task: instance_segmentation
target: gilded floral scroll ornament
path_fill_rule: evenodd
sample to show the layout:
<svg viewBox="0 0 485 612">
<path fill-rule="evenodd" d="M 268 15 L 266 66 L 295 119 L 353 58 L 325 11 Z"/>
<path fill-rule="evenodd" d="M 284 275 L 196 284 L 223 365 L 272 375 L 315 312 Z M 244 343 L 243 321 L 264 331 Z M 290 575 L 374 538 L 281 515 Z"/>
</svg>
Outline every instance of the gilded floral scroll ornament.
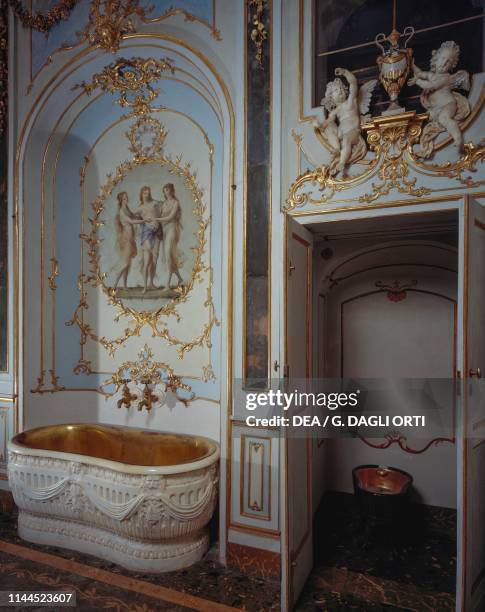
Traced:
<svg viewBox="0 0 485 612">
<path fill-rule="evenodd" d="M 430 71 L 422 70 L 412 62 L 413 52 L 405 46 L 415 31 L 410 25 L 402 34 L 395 30 L 387 37 L 380 33 L 375 39 L 383 54 L 377 58 L 381 82 L 391 98 L 391 106 L 377 117 L 359 116 L 368 105 L 374 82 L 370 82 L 358 88 L 356 78 L 350 71 L 340 68 L 336 69 L 336 74 L 345 76 L 349 87 L 340 79 L 329 82 L 323 101 L 324 113 L 323 121 L 314 123 L 315 135 L 331 155 L 330 161 L 299 175 L 290 188 L 288 198 L 283 210 L 288 211 L 310 204 L 319 205 L 335 201 L 337 193 L 362 186 L 377 174 L 379 181 L 371 183 L 371 190 L 362 194 L 361 190 L 351 199 L 370 204 L 393 191 L 415 197 L 441 191 L 439 187 L 431 187 L 418 184 L 418 174 L 460 182 L 456 189 L 481 186 L 485 181 L 472 178 L 477 166 L 485 160 L 485 143 L 465 142 L 464 131 L 478 114 L 485 98 L 483 91 L 473 111 L 467 98 L 455 89 L 470 90 L 470 76 L 464 69 L 453 72 L 458 62 L 460 49 L 454 41 L 447 41 L 431 54 Z M 422 90 L 420 101 L 426 112 L 405 111 L 397 105 L 397 97 L 411 69 L 415 73 L 409 84 L 419 86 Z M 452 141 L 460 154 L 457 160 L 435 163 L 425 161 Z M 361 174 L 346 175 L 347 167 L 359 163 L 366 167 Z M 444 131 L 448 136 L 440 144 L 435 141 Z M 295 141 L 301 157 L 302 137 Z M 399 40 L 403 36 L 407 39 L 403 49 L 399 45 Z M 391 46 L 384 50 L 384 40 Z"/>
<path fill-rule="evenodd" d="M 175 69 L 171 60 L 167 58 L 162 59 L 144 58 L 121 59 L 105 67 L 102 72 L 94 74 L 90 83 L 83 82 L 72 89 L 83 89 L 87 95 L 98 89 L 116 96 L 115 101 L 122 107 L 132 109 L 136 115 L 145 115 L 151 112 L 151 104 L 158 96 L 159 90 L 153 86 L 153 82 L 161 78 L 164 72 L 173 73 Z"/>
<path fill-rule="evenodd" d="M 126 34 L 135 32 L 134 16 L 144 20 L 154 7 L 145 8 L 140 6 L 140 0 L 91 0 L 88 25 L 80 35 L 85 39 L 93 46 L 96 46 L 113 53 L 119 50 L 121 42 Z"/>
<path fill-rule="evenodd" d="M 14 14 L 21 22 L 25 27 L 29 27 L 44 33 L 48 34 L 52 27 L 56 25 L 61 21 L 68 19 L 72 10 L 79 0 L 60 0 L 51 7 L 45 12 L 38 11 L 34 12 L 26 8 L 21 0 L 7 0 Z"/>
<path fill-rule="evenodd" d="M 264 44 L 268 38 L 268 31 L 265 22 L 265 14 L 268 4 L 267 0 L 249 0 L 248 4 L 249 10 L 249 17 L 251 28 L 250 36 L 256 50 L 256 59 L 259 65 L 263 66 Z"/>
<path fill-rule="evenodd" d="M 56 291 L 57 289 L 56 279 L 59 275 L 59 263 L 57 259 L 53 257 L 53 258 L 50 259 L 51 267 L 51 273 L 48 278 L 48 284 L 51 291 Z"/>
<path fill-rule="evenodd" d="M 55 371 L 52 369 L 48 370 L 50 377 L 50 386 L 46 386 L 46 371 L 42 370 L 39 377 L 37 379 L 37 386 L 30 392 L 36 394 L 53 393 L 65 390 L 65 387 L 59 384 L 59 376 L 56 375 Z"/>
<path fill-rule="evenodd" d="M 137 410 L 145 409 L 149 412 L 154 406 L 166 403 L 168 392 L 172 392 L 177 400 L 186 404 L 193 399 L 194 395 L 190 386 L 182 382 L 181 378 L 174 374 L 173 370 L 165 363 L 155 361 L 152 350 L 146 344 L 139 353 L 137 361 L 128 361 L 122 364 L 112 376 L 101 385 L 101 390 L 106 394 L 112 396 L 122 390 L 121 398 L 117 402 L 118 408 L 124 407 L 129 408 L 137 401 Z M 114 387 L 114 391 L 109 391 L 110 387 Z M 184 395 L 179 394 L 184 391 Z"/>
<path fill-rule="evenodd" d="M 368 151 L 374 154 L 363 173 L 349 178 L 339 178 L 331 174 L 330 169 L 331 165 L 322 165 L 299 176 L 291 186 L 286 204 L 282 210 L 290 211 L 308 204 L 319 205 L 332 201 L 337 193 L 363 185 L 376 174 L 379 180 L 371 183 L 371 189 L 363 194 L 355 196 L 356 201 L 371 203 L 394 191 L 410 196 L 421 197 L 439 189 L 418 184 L 418 176 L 412 176 L 411 171 L 425 175 L 455 180 L 465 187 L 474 187 L 484 184 L 484 180 L 474 180 L 472 175 L 476 170 L 477 164 L 485 162 L 485 145 L 469 143 L 463 144 L 463 151 L 458 160 L 434 164 L 424 162 L 415 152 L 414 148 L 422 142 L 422 134 L 427 129 L 428 113 L 417 114 L 414 110 L 402 113 L 377 116 L 360 127 L 366 137 Z"/>
<path fill-rule="evenodd" d="M 404 114 L 383 116 L 376 118 L 366 127 L 369 149 L 376 153 L 376 157 L 382 160 L 378 172 L 381 182 L 370 184 L 373 190 L 359 197 L 360 202 L 372 202 L 394 190 L 404 194 L 420 197 L 431 192 L 429 188 L 416 186 L 417 178 L 409 178 L 410 171 L 408 162 L 405 155 L 409 147 L 418 142 L 422 131 L 422 125 L 425 118 L 412 111 Z"/>
</svg>

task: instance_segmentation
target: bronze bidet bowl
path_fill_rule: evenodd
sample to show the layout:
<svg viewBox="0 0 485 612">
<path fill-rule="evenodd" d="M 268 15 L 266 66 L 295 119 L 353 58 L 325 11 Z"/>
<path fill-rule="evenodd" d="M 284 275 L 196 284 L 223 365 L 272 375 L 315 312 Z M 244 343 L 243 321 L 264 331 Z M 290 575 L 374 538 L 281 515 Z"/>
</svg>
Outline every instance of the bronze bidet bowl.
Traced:
<svg viewBox="0 0 485 612">
<path fill-rule="evenodd" d="M 354 481 L 354 490 L 360 490 L 375 495 L 402 495 L 406 494 L 413 482 L 413 478 L 407 473 L 397 468 L 374 465 L 365 465 L 354 468 L 352 472 Z"/>
</svg>

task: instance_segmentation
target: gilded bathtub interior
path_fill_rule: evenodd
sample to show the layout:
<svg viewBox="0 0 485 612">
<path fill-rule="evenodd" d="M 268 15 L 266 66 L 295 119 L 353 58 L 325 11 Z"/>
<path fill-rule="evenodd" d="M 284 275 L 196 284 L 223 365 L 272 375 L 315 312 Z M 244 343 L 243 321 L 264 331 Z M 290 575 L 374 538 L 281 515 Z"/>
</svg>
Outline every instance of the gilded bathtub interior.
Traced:
<svg viewBox="0 0 485 612">
<path fill-rule="evenodd" d="M 12 441 L 21 447 L 76 454 L 114 461 L 131 465 L 146 466 L 169 466 L 190 463 L 208 457 L 216 451 L 216 447 L 210 440 L 201 437 L 160 432 L 113 425 L 85 424 L 63 424 L 28 430 L 15 436 Z"/>
</svg>

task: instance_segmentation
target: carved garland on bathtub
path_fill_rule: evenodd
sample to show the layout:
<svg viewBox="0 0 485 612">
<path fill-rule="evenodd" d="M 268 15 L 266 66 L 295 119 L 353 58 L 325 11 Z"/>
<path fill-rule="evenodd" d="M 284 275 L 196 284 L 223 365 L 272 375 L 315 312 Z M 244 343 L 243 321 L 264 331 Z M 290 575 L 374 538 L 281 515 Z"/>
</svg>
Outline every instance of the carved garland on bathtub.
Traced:
<svg viewBox="0 0 485 612">
<path fill-rule="evenodd" d="M 15 485 L 16 493 L 33 502 L 50 502 L 64 495 L 64 503 L 71 507 L 73 511 L 81 513 L 83 505 L 88 502 L 99 512 L 109 518 L 119 522 L 128 521 L 138 515 L 145 517 L 150 524 L 160 523 L 164 518 L 169 518 L 179 521 L 194 521 L 205 511 L 216 493 L 217 478 L 207 478 L 206 486 L 198 501 L 190 504 L 179 504 L 173 501 L 171 492 L 154 494 L 144 491 L 130 498 L 127 502 L 117 503 L 104 499 L 94 493 L 90 487 L 85 485 L 79 477 L 75 475 L 60 480 L 52 486 L 43 488 L 28 488 L 24 483 Z M 156 489 L 156 485 L 160 485 L 161 479 L 155 482 L 147 478 L 143 489 Z"/>
<path fill-rule="evenodd" d="M 195 471 L 168 475 L 124 473 L 97 466 L 45 457 L 38 457 L 9 452 L 9 479 L 14 497 L 19 507 L 19 527 L 26 532 L 52 533 L 75 543 L 82 541 L 97 545 L 119 562 L 120 557 L 139 567 L 137 560 L 167 560 L 185 555 L 195 551 L 207 549 L 208 536 L 203 529 L 211 517 L 217 500 L 218 468 L 216 464 Z"/>
</svg>

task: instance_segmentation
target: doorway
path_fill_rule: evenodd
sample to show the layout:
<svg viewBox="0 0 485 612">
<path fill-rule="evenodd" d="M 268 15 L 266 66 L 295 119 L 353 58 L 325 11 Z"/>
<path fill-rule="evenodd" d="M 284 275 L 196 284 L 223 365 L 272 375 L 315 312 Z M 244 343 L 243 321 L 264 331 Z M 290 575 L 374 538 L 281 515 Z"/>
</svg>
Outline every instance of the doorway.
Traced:
<svg viewBox="0 0 485 612">
<path fill-rule="evenodd" d="M 356 435 L 343 438 L 314 439 L 310 440 L 311 474 L 305 478 L 291 457 L 293 443 L 302 466 L 305 450 L 302 442 L 289 441 L 288 469 L 295 473 L 289 477 L 288 497 L 299 517 L 296 528 L 289 519 L 289 577 L 295 609 L 379 609 L 385 605 L 404 608 L 429 600 L 431 609 L 455 609 L 456 589 L 461 574 L 457 566 L 457 509 L 460 497 L 458 472 L 461 468 L 461 446 L 456 443 L 454 430 L 442 439 L 404 436 L 393 430 L 380 439 Z M 460 374 L 460 210 L 454 209 L 310 223 L 303 226 L 291 220 L 288 229 L 287 330 L 287 362 L 291 379 L 293 367 L 299 377 L 309 370 L 314 379 L 416 378 L 445 379 L 454 385 Z M 397 468 L 413 476 L 406 525 L 400 525 L 395 539 L 384 533 L 366 533 L 362 539 L 363 517 L 354 493 L 352 470 L 359 465 L 376 465 Z M 304 522 L 303 498 L 310 506 L 311 525 Z M 308 581 L 303 580 L 308 563 L 312 566 Z M 291 282 L 299 283 L 298 291 L 292 291 Z M 305 291 L 304 277 L 311 287 Z"/>
</svg>

